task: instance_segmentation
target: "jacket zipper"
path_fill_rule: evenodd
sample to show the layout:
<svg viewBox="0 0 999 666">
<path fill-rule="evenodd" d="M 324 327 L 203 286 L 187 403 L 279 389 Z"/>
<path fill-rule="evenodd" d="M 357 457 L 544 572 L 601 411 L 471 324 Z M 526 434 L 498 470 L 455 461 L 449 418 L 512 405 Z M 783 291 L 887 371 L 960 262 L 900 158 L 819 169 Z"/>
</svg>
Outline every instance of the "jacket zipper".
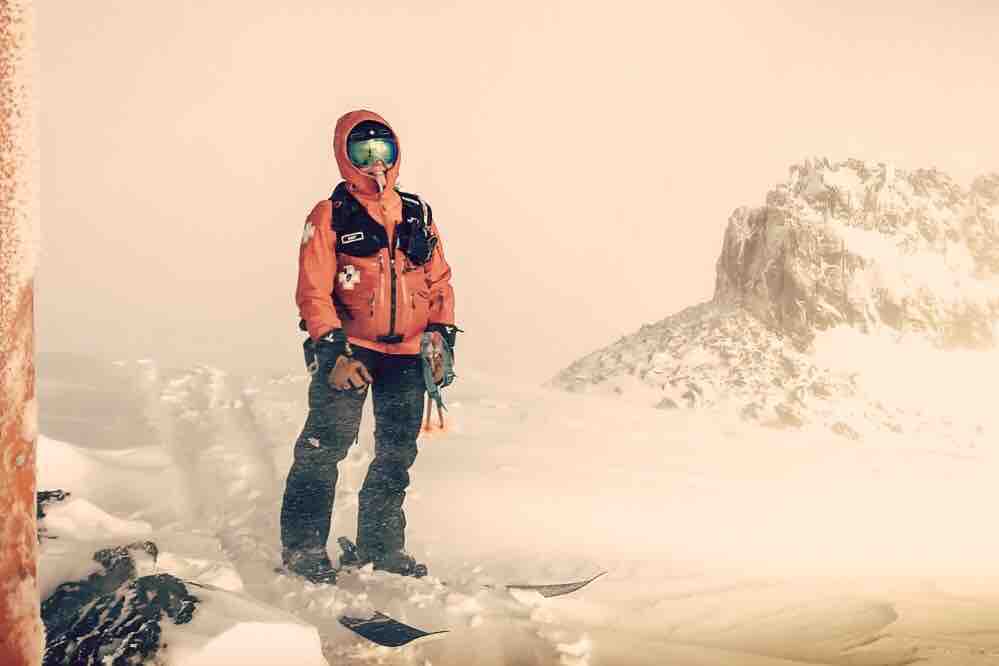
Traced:
<svg viewBox="0 0 999 666">
<path fill-rule="evenodd" d="M 380 291 L 380 287 L 373 291 L 369 299 L 370 311 L 371 318 L 375 316 L 375 302 L 377 293 Z M 384 270 L 383 257 L 379 254 L 378 258 L 379 272 L 379 286 L 384 275 Z"/>
<path fill-rule="evenodd" d="M 388 335 L 391 336 L 395 335 L 396 309 L 397 290 L 394 251 L 395 249 L 395 230 L 394 228 L 389 244 L 389 259 L 390 263 L 391 295 L 390 323 Z"/>
</svg>

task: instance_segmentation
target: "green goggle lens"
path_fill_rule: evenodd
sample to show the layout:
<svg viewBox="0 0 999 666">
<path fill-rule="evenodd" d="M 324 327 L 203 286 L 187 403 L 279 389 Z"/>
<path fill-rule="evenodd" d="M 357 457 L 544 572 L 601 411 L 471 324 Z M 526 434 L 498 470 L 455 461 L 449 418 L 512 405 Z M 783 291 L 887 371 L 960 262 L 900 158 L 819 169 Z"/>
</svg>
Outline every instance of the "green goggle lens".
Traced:
<svg viewBox="0 0 999 666">
<path fill-rule="evenodd" d="M 363 168 L 371 166 L 380 160 L 389 168 L 396 162 L 398 150 L 396 143 L 393 139 L 379 137 L 350 142 L 347 146 L 348 155 L 353 165 Z"/>
</svg>

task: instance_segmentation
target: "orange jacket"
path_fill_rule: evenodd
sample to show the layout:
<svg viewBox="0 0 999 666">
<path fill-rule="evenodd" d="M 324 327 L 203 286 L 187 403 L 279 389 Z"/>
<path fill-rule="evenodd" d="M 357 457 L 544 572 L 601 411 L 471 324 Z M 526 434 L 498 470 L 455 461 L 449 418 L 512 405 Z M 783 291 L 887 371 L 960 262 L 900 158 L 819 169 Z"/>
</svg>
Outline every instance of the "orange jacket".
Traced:
<svg viewBox="0 0 999 666">
<path fill-rule="evenodd" d="M 429 262 L 416 266 L 398 249 L 383 248 L 368 258 L 336 253 L 336 234 L 332 228 L 332 201 L 325 199 L 316 204 L 307 218 L 300 248 L 298 277 L 295 299 L 311 339 L 316 340 L 332 329 L 342 327 L 350 343 L 391 354 L 418 354 L 421 334 L 429 323 L 454 324 L 454 300 L 450 268 L 444 257 L 442 244 L 439 240 Z M 340 172 L 351 194 L 375 221 L 384 227 L 390 240 L 395 237 L 395 228 L 402 220 L 402 201 L 394 188 L 401 161 L 401 145 L 396 161 L 387 172 L 385 190 L 379 194 L 375 180 L 353 166 L 346 153 L 346 137 L 355 126 L 366 119 L 389 124 L 372 111 L 358 110 L 346 114 L 339 119 L 334 130 L 333 149 Z M 376 339 L 389 333 L 402 335 L 402 342 L 386 343 Z M 333 299 L 334 290 L 341 308 L 339 313 Z M 435 224 L 430 230 L 441 239 Z M 392 296 L 393 279 L 396 287 L 394 303 Z"/>
</svg>

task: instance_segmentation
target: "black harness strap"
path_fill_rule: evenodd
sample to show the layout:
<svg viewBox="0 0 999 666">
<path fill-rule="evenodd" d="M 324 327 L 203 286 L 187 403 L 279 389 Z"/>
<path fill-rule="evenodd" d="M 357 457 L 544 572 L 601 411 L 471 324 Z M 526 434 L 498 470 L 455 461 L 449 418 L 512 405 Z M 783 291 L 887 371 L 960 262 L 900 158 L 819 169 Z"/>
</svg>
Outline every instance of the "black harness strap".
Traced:
<svg viewBox="0 0 999 666">
<path fill-rule="evenodd" d="M 373 219 L 349 191 L 346 182 L 340 182 L 329 197 L 332 205 L 331 225 L 336 237 L 336 252 L 350 256 L 370 256 L 388 246 L 388 238 L 384 227 Z M 414 265 L 423 265 L 430 260 L 438 242 L 432 230 L 432 209 L 418 195 L 397 190 L 402 202 L 403 219 L 396 232 L 396 245 Z M 334 306 L 338 313 L 349 319 L 354 318 L 349 309 L 337 295 L 335 288 L 331 294 Z M 303 331 L 307 330 L 304 320 L 300 320 L 299 327 Z"/>
</svg>

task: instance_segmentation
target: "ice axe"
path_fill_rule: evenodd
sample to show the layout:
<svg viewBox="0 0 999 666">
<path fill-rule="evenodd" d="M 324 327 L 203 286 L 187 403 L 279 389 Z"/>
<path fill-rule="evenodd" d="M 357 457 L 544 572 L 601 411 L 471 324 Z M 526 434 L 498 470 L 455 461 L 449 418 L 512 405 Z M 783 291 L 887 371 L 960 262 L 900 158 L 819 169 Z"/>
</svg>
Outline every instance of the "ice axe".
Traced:
<svg viewBox="0 0 999 666">
<path fill-rule="evenodd" d="M 429 429 L 430 425 L 432 406 L 436 404 L 439 424 L 442 429 L 444 425 L 443 411 L 447 408 L 444 405 L 441 389 L 451 383 L 456 376 L 453 371 L 453 354 L 450 347 L 443 337 L 433 332 L 424 332 L 421 338 L 421 354 L 423 374 L 427 391 L 427 402 L 425 428 Z M 437 372 L 441 377 L 440 385 L 435 379 Z"/>
</svg>

